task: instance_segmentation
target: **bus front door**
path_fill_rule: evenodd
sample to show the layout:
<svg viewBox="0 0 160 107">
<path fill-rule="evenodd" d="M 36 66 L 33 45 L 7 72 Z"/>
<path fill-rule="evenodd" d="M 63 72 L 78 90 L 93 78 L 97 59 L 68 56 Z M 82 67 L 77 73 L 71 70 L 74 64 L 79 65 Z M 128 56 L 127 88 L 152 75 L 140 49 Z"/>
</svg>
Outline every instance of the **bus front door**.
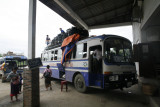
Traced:
<svg viewBox="0 0 160 107">
<path fill-rule="evenodd" d="M 102 88 L 103 86 L 103 82 L 102 67 L 102 58 L 100 57 L 102 54 L 102 48 L 99 44 L 98 46 L 94 46 L 89 48 L 89 84 L 90 86 L 94 86 Z"/>
</svg>

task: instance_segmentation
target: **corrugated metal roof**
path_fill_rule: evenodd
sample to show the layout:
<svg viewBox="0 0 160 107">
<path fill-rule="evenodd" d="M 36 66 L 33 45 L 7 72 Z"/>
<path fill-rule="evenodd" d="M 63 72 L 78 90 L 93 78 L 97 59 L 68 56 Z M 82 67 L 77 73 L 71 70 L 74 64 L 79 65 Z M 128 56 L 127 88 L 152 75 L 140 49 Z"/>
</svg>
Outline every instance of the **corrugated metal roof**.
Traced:
<svg viewBox="0 0 160 107">
<path fill-rule="evenodd" d="M 90 28 L 90 27 L 95 26 L 103 25 L 120 23 L 131 22 L 132 12 L 134 0 L 40 0 L 40 1 L 53 10 L 61 16 L 67 20 L 74 25 L 78 27 L 82 27 L 86 26 Z M 83 23 L 80 23 L 81 22 Z"/>
</svg>

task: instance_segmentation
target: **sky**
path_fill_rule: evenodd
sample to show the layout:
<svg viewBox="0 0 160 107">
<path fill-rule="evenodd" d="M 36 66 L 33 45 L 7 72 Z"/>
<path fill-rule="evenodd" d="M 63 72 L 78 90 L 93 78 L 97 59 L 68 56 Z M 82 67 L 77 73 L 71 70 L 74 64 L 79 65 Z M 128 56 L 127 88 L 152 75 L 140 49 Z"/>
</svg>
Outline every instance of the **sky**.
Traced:
<svg viewBox="0 0 160 107">
<path fill-rule="evenodd" d="M 21 53 L 25 55 L 26 56 L 28 56 L 28 18 L 29 4 L 29 0 L 0 0 L 0 53 L 5 53 L 9 51 L 11 51 L 15 53 Z M 53 11 L 47 7 L 38 0 L 37 1 L 37 7 L 36 26 L 36 57 L 40 57 L 42 52 L 46 46 L 45 42 L 46 36 L 48 34 L 51 39 L 51 40 L 60 33 L 59 28 L 62 28 L 65 32 L 69 27 L 70 29 L 73 25 L 71 24 Z M 91 35 L 111 34 L 114 34 L 122 36 L 127 38 L 132 41 L 133 41 L 132 32 L 132 27 L 130 26 L 125 26 L 121 27 L 116 27 L 90 30 L 89 33 Z"/>
</svg>

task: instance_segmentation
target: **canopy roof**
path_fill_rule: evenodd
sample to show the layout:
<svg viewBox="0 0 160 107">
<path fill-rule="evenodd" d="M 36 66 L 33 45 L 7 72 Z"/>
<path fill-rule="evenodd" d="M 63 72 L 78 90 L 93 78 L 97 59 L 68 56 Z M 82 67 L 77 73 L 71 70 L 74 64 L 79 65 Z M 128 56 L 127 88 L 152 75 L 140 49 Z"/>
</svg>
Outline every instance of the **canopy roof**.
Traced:
<svg viewBox="0 0 160 107">
<path fill-rule="evenodd" d="M 105 27 L 110 26 L 129 25 L 131 24 L 132 20 L 132 15 L 133 5 L 134 5 L 136 0 L 40 0 L 40 1 L 53 10 L 65 19 L 77 27 L 82 27 L 86 29 L 91 29 Z"/>
</svg>

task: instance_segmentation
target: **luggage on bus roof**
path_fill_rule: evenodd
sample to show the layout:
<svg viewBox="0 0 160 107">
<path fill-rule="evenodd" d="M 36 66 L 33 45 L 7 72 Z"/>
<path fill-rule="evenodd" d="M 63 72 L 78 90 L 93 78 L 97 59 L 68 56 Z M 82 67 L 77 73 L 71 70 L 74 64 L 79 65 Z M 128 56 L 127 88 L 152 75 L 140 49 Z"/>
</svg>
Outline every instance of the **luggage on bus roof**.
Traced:
<svg viewBox="0 0 160 107">
<path fill-rule="evenodd" d="M 49 45 L 45 48 L 48 49 L 49 49 L 61 46 L 62 43 L 64 39 L 68 37 L 69 36 L 73 35 L 74 34 L 79 34 L 80 36 L 80 40 L 87 38 L 89 35 L 88 30 L 83 29 L 83 28 L 72 27 L 68 29 L 67 28 L 66 33 L 61 34 L 63 33 L 57 34 L 56 38 L 55 36 L 51 43 L 51 45 Z"/>
</svg>

